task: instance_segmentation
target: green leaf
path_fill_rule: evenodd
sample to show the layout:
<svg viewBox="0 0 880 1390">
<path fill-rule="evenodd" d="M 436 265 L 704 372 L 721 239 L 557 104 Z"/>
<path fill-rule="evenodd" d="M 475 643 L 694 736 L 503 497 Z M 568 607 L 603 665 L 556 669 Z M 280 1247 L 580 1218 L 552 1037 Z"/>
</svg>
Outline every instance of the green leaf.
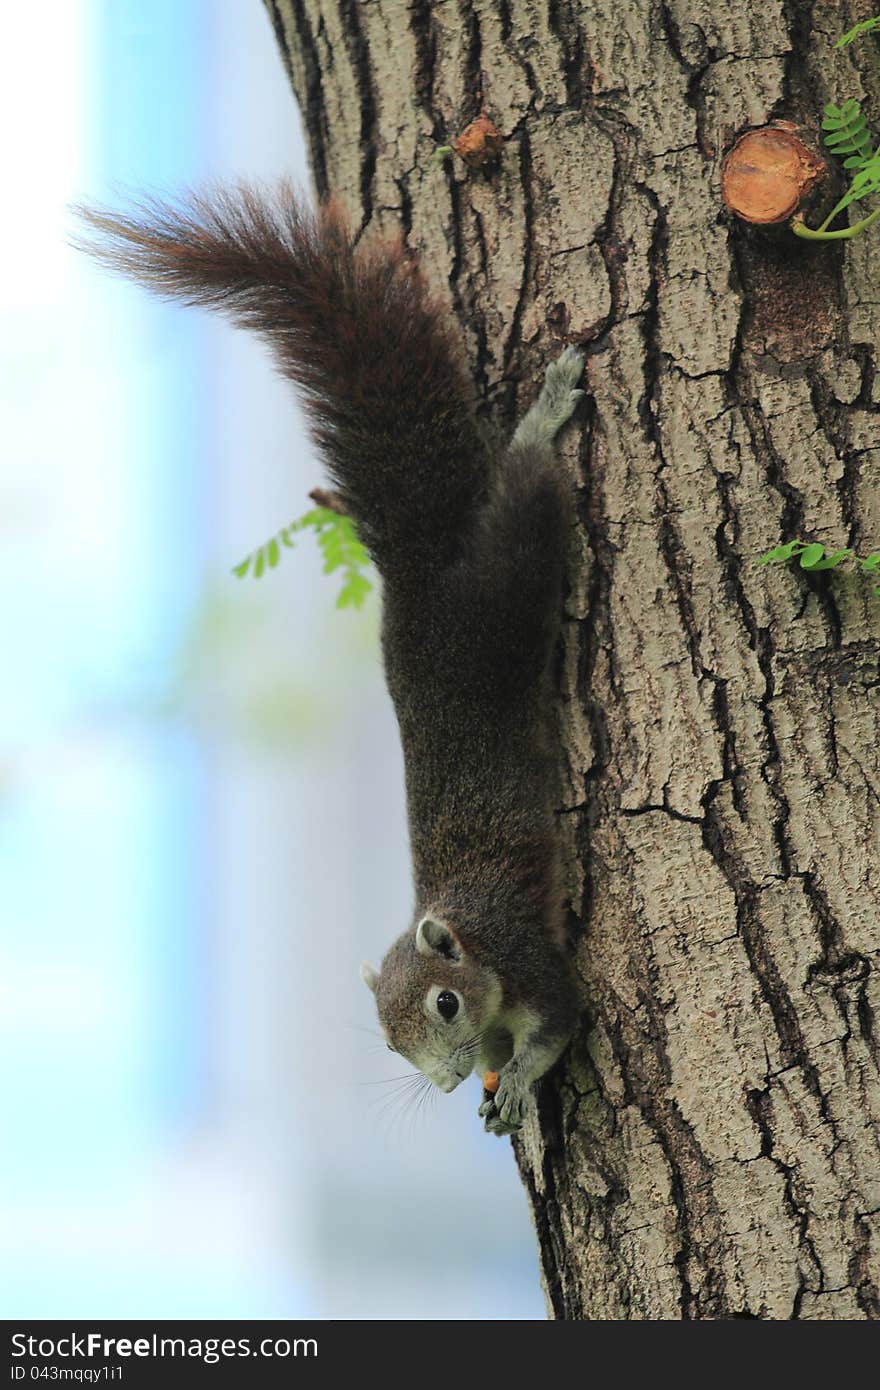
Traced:
<svg viewBox="0 0 880 1390">
<path fill-rule="evenodd" d="M 813 569 L 822 558 L 825 552 L 824 545 L 819 543 L 814 543 L 807 546 L 805 550 L 801 553 L 799 563 L 802 569 Z"/>
<path fill-rule="evenodd" d="M 351 571 L 337 598 L 336 605 L 340 609 L 350 606 L 360 609 L 372 587 L 368 579 L 355 571 Z"/>
<path fill-rule="evenodd" d="M 830 569 L 835 567 L 841 563 L 843 559 L 849 556 L 853 553 L 850 549 L 843 549 L 831 554 L 827 555 L 816 563 L 805 567 L 813 571 Z M 803 564 L 803 556 L 800 564 Z"/>
<path fill-rule="evenodd" d="M 859 112 L 850 120 L 844 117 L 827 117 L 822 123 L 822 128 L 827 132 L 826 143 L 829 147 L 849 141 L 855 141 L 862 131 L 868 127 L 863 113 Z"/>
<path fill-rule="evenodd" d="M 863 571 L 870 571 L 876 569 L 880 564 L 880 552 L 876 552 L 859 561 Z"/>
<path fill-rule="evenodd" d="M 240 579 L 250 572 L 259 579 L 266 570 L 276 568 L 280 562 L 283 547 L 295 548 L 295 533 L 311 528 L 315 535 L 324 560 L 323 569 L 325 573 L 343 570 L 343 585 L 337 600 L 338 607 L 360 607 L 373 586 L 362 572 L 371 563 L 368 553 L 358 536 L 356 527 L 351 518 L 318 506 L 290 523 L 236 566 L 232 572 Z"/>
<path fill-rule="evenodd" d="M 880 163 L 872 159 L 872 163 L 864 165 L 858 173 L 854 175 L 849 191 L 853 197 L 865 197 L 866 193 L 873 193 L 880 181 Z"/>
<path fill-rule="evenodd" d="M 850 98 L 839 108 L 830 103 L 826 107 L 821 125 L 824 133 L 824 142 L 830 151 L 837 156 L 850 156 L 849 168 L 861 168 L 873 159 L 873 144 L 866 119 L 857 100 Z"/>
<path fill-rule="evenodd" d="M 855 41 L 859 37 L 880 27 L 880 15 L 858 23 L 834 43 L 834 49 L 841 49 Z"/>
<path fill-rule="evenodd" d="M 796 552 L 806 549 L 806 544 L 797 540 L 793 540 L 778 546 L 759 557 L 759 563 L 784 563 L 791 559 Z"/>
</svg>

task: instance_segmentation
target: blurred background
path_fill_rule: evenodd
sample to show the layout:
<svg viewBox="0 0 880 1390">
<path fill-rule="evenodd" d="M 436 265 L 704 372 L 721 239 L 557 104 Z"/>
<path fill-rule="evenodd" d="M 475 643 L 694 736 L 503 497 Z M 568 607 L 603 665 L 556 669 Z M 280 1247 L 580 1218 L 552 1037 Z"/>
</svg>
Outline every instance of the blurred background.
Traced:
<svg viewBox="0 0 880 1390">
<path fill-rule="evenodd" d="M 0 691 L 0 1317 L 543 1318 L 529 1213 L 508 1143 L 482 1134 L 477 1080 L 412 1112 L 391 1080 L 407 1069 L 382 1046 L 358 962 L 379 959 L 411 909 L 400 752 L 378 658 L 376 593 L 361 611 L 335 609 L 339 577 L 324 575 L 312 536 L 262 580 L 233 578 L 230 567 L 307 507 L 306 493 L 323 478 L 289 390 L 272 374 L 263 348 L 213 318 L 158 303 L 98 270 L 66 245 L 71 200 L 114 200 L 145 187 L 164 192 L 228 176 L 308 178 L 298 117 L 261 0 L 52 0 L 5 14 L 6 69 L 1 90 L 8 203 L 4 217 L 0 554 L 3 673 Z"/>
</svg>

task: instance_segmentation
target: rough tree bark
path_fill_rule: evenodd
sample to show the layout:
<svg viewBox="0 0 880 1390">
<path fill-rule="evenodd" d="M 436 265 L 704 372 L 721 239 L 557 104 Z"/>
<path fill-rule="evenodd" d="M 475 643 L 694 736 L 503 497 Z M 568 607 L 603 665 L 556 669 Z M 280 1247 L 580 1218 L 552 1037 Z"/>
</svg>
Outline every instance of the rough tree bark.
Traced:
<svg viewBox="0 0 880 1390">
<path fill-rule="evenodd" d="M 819 247 L 738 224 L 722 210 L 720 160 L 741 130 L 783 117 L 817 129 L 824 100 L 861 96 L 880 126 L 880 61 L 872 38 L 834 54 L 830 41 L 879 6 L 872 0 L 459 0 L 266 0 L 307 128 L 317 191 L 340 193 L 370 231 L 401 224 L 457 316 L 479 391 L 504 418 L 527 406 L 546 360 L 565 341 L 589 342 L 590 418 L 568 441 L 580 517 L 560 677 L 567 797 L 559 817 L 570 848 L 572 900 L 590 1012 L 515 1147 L 538 1233 L 549 1311 L 558 1318 L 880 1318 L 880 1174 L 877 1010 L 880 1006 L 879 601 L 856 575 L 813 576 L 757 566 L 756 553 L 794 535 L 863 550 L 880 547 L 880 235 Z M 505 137 L 497 164 L 478 171 L 432 159 L 484 106 Z"/>
</svg>

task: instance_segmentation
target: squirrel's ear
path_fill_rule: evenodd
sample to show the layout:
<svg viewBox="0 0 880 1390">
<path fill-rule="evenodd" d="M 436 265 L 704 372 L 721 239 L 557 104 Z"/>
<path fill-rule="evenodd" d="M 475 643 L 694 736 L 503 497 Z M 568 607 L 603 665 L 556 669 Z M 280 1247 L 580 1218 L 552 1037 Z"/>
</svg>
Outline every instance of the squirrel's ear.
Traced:
<svg viewBox="0 0 880 1390">
<path fill-rule="evenodd" d="M 375 993 L 379 977 L 378 972 L 366 961 L 360 965 L 360 976 L 371 992 Z"/>
<path fill-rule="evenodd" d="M 415 941 L 417 951 L 426 957 L 439 956 L 454 963 L 460 961 L 462 953 L 461 945 L 454 933 L 448 925 L 426 915 L 418 924 Z"/>
</svg>

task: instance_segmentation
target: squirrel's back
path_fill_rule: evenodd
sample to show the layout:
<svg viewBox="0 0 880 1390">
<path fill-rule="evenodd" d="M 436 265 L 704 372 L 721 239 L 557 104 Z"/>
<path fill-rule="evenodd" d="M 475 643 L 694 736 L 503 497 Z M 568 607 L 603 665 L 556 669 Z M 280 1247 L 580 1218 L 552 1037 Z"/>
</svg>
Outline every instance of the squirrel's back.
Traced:
<svg viewBox="0 0 880 1390">
<path fill-rule="evenodd" d="M 383 645 L 388 683 L 398 716 L 404 752 L 417 892 L 430 895 L 458 871 L 477 889 L 490 863 L 530 900 L 550 891 L 552 758 L 548 752 L 548 663 L 558 624 L 563 566 L 565 485 L 548 443 L 568 414 L 581 359 L 561 373 L 561 387 L 533 430 L 502 453 L 490 450 L 474 416 L 472 387 L 462 367 L 452 325 L 398 238 L 356 246 L 338 205 L 311 212 L 286 183 L 271 197 L 247 184 L 172 204 L 148 199 L 123 214 L 88 208 L 80 210 L 92 233 L 84 245 L 98 259 L 163 296 L 218 309 L 268 342 L 282 372 L 301 388 L 313 428 L 345 510 L 352 516 L 383 577 Z"/>
<path fill-rule="evenodd" d="M 383 651 L 403 745 L 416 895 L 414 920 L 386 955 L 380 972 L 364 966 L 387 1040 L 448 1092 L 474 1069 L 498 1071 L 497 1091 L 485 1095 L 479 1112 L 493 1133 L 512 1133 L 521 1125 L 530 1087 L 560 1056 L 578 1017 L 578 992 L 564 945 L 564 913 L 554 812 L 556 759 L 551 731 L 551 660 L 561 612 L 566 489 L 552 454 L 552 440 L 576 408 L 583 358 L 570 348 L 548 365 L 542 390 L 506 449 L 489 451 L 474 421 L 470 384 L 461 368 L 450 324 L 398 241 L 357 248 L 333 205 L 312 215 L 285 185 L 272 200 L 245 186 L 173 206 L 152 201 L 123 216 L 85 209 L 95 239 L 87 247 L 102 260 L 164 295 L 219 308 L 268 341 L 284 374 L 300 386 L 331 475 L 383 577 Z"/>
</svg>

